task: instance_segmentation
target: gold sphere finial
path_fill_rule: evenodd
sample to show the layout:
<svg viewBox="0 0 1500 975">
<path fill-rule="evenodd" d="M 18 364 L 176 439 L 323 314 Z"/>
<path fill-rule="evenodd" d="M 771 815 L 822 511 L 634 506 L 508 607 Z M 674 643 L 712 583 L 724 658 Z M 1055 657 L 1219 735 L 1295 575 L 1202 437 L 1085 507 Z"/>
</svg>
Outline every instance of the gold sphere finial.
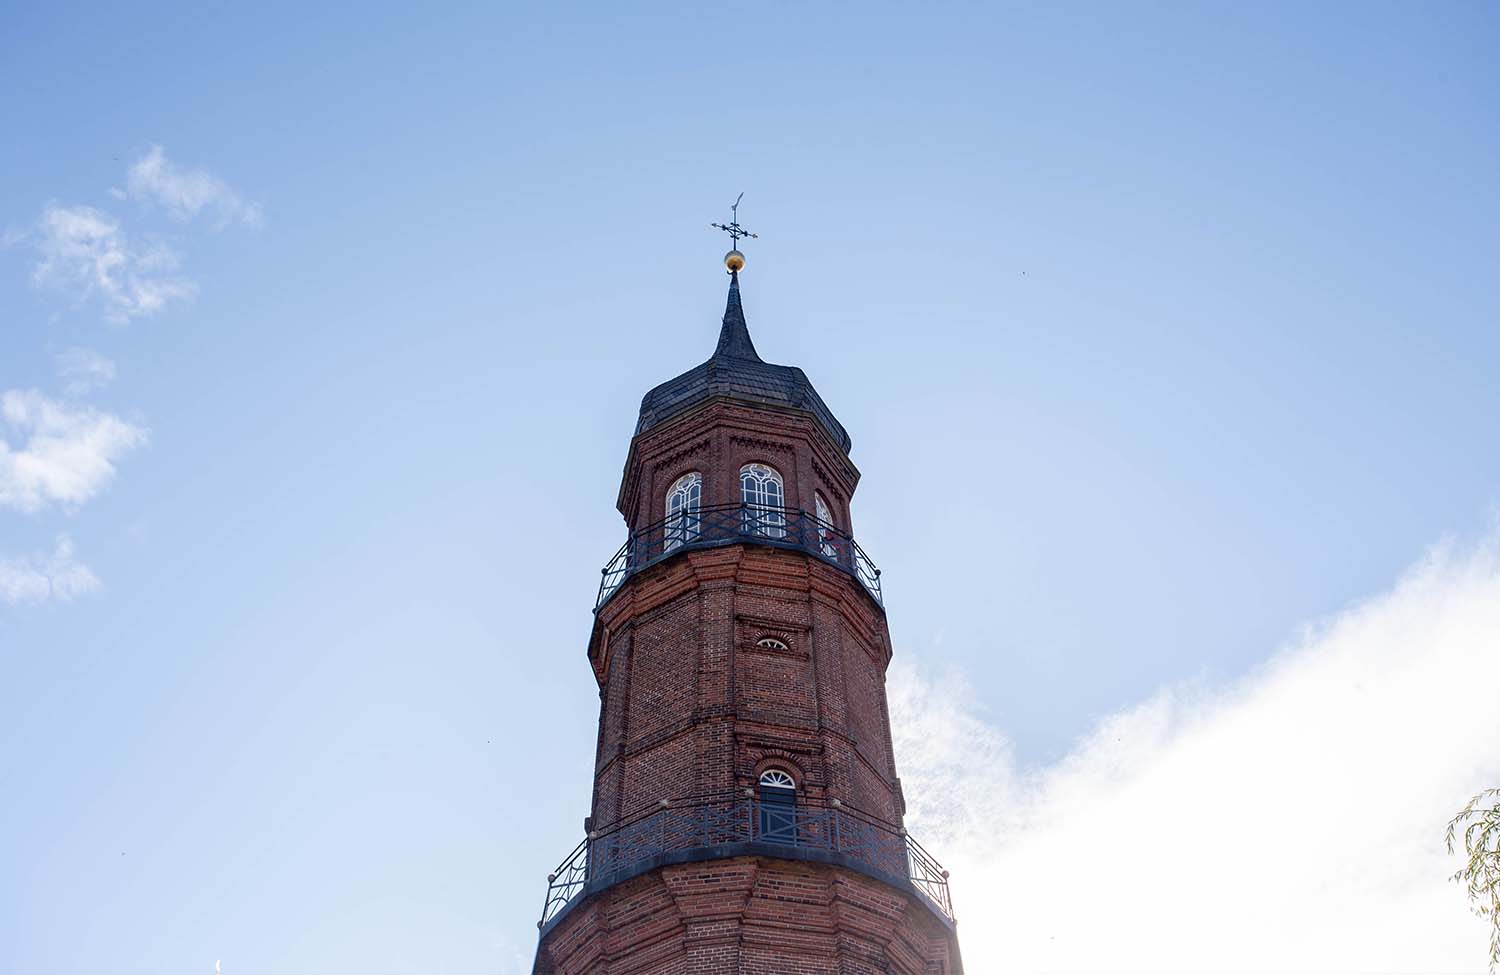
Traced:
<svg viewBox="0 0 1500 975">
<path fill-rule="evenodd" d="M 727 269 L 731 272 L 736 272 L 740 270 L 745 266 L 746 260 L 744 255 L 735 248 L 726 254 L 724 258 L 724 263 Z"/>
</svg>

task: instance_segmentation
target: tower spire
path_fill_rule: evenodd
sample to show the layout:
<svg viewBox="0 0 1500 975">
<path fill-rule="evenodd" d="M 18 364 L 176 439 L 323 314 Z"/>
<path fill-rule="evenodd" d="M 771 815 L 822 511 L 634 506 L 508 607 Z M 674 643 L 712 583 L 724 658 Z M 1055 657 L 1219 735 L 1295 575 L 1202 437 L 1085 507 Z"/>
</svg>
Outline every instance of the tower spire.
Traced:
<svg viewBox="0 0 1500 975">
<path fill-rule="evenodd" d="M 727 357 L 752 360 L 756 362 L 762 361 L 756 351 L 749 333 L 741 302 L 737 270 L 732 272 L 725 311 L 717 346 L 714 354 L 714 358 Z"/>
</svg>

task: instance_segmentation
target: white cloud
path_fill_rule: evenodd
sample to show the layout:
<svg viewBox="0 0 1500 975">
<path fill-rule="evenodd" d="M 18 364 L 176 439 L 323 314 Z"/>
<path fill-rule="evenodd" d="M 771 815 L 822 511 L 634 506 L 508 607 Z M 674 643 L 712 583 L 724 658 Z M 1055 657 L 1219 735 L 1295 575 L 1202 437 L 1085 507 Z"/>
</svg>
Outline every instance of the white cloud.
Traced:
<svg viewBox="0 0 1500 975">
<path fill-rule="evenodd" d="M 45 207 L 32 240 L 41 256 L 33 271 L 33 282 L 38 286 L 75 292 L 80 302 L 98 295 L 104 306 L 107 319 L 119 322 L 159 311 L 170 302 L 190 299 L 197 290 L 192 282 L 175 274 L 179 263 L 176 253 L 160 242 L 141 244 L 129 240 L 117 221 L 107 213 L 87 206 L 61 206 L 53 204 Z"/>
<path fill-rule="evenodd" d="M 116 416 L 87 407 L 57 402 L 34 390 L 9 390 L 0 395 L 0 505 L 26 512 L 35 512 L 50 502 L 74 507 L 87 501 L 106 486 L 115 473 L 115 461 L 125 452 L 146 442 L 147 431 Z"/>
<path fill-rule="evenodd" d="M 75 561 L 72 542 L 66 535 L 60 535 L 51 555 L 41 554 L 17 558 L 0 558 L 0 600 L 12 605 L 27 603 L 42 603 L 50 600 L 67 601 L 96 590 L 100 582 L 87 566 Z"/>
<path fill-rule="evenodd" d="M 162 205 L 173 218 L 184 222 L 192 220 L 206 211 L 214 215 L 216 226 L 222 227 L 234 222 L 254 227 L 260 225 L 262 217 L 259 205 L 245 200 L 223 181 L 204 170 L 180 168 L 168 159 L 160 146 L 153 146 L 129 168 L 126 191 L 134 199 Z"/>
<path fill-rule="evenodd" d="M 108 385 L 115 378 L 115 366 L 113 362 L 92 349 L 75 347 L 58 354 L 55 358 L 59 377 L 63 380 L 64 389 L 71 395 L 82 395 Z"/>
<path fill-rule="evenodd" d="M 1469 914 L 1462 890 L 1447 879 L 1458 864 L 1443 851 L 1444 824 L 1474 791 L 1500 782 L 1500 544 L 1494 540 L 1465 555 L 1440 548 L 1386 593 L 1314 629 L 1254 674 L 1225 689 L 1173 688 L 1104 721 L 1063 760 L 1050 768 L 1018 769 L 1006 737 L 976 710 L 959 679 L 898 664 L 892 667 L 891 705 L 912 831 L 950 867 L 966 965 L 975 974 L 1045 972 L 1258 973 L 1297 972 L 1482 972 L 1486 950 L 1485 923 Z"/>
</svg>

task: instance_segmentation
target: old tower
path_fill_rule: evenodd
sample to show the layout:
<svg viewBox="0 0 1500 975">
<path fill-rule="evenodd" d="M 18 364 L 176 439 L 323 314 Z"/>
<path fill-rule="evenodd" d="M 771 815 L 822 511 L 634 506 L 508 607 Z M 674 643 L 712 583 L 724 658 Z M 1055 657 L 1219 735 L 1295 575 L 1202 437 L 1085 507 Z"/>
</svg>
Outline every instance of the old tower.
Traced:
<svg viewBox="0 0 1500 975">
<path fill-rule="evenodd" d="M 849 457 L 851 439 L 800 369 L 763 362 L 750 339 L 738 286 L 743 254 L 728 254 L 729 292 L 717 345 L 709 359 L 645 395 L 617 499 L 629 538 L 603 571 L 588 654 L 601 699 L 593 797 L 586 838 L 550 877 L 534 971 L 539 975 L 948 975 L 962 971 L 945 871 L 904 831 L 904 799 L 894 760 L 884 682 L 892 651 L 878 570 L 854 540 L 849 503 L 860 476 Z"/>
</svg>

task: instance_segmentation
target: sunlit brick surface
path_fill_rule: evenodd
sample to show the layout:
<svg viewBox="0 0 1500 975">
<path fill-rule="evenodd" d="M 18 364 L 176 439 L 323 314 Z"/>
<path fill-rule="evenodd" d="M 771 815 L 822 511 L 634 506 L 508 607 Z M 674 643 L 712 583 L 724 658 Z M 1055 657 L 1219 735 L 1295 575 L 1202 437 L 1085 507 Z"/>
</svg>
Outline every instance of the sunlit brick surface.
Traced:
<svg viewBox="0 0 1500 975">
<path fill-rule="evenodd" d="M 538 957 L 537 975 L 798 975 L 945 975 L 959 971 L 950 932 L 929 912 L 886 885 L 843 869 L 777 859 L 747 857 L 668 867 L 613 887 L 570 912 L 549 934 Z"/>
<path fill-rule="evenodd" d="M 597 617 L 590 650 L 603 695 L 592 824 L 600 829 L 667 799 L 728 794 L 755 786 L 760 772 L 771 763 L 790 769 L 804 794 L 813 800 L 835 798 L 898 826 L 904 810 L 891 749 L 884 683 L 891 645 L 883 611 L 851 576 L 800 552 L 740 544 L 682 553 L 630 578 Z M 717 401 L 635 441 L 620 502 L 632 527 L 660 519 L 668 487 L 688 470 L 704 474 L 704 504 L 738 501 L 740 468 L 754 462 L 773 465 L 785 479 L 788 507 L 812 507 L 814 491 L 823 494 L 841 527 L 848 527 L 848 501 L 859 476 L 811 417 Z M 786 651 L 756 646 L 764 636 L 786 643 Z"/>
</svg>

